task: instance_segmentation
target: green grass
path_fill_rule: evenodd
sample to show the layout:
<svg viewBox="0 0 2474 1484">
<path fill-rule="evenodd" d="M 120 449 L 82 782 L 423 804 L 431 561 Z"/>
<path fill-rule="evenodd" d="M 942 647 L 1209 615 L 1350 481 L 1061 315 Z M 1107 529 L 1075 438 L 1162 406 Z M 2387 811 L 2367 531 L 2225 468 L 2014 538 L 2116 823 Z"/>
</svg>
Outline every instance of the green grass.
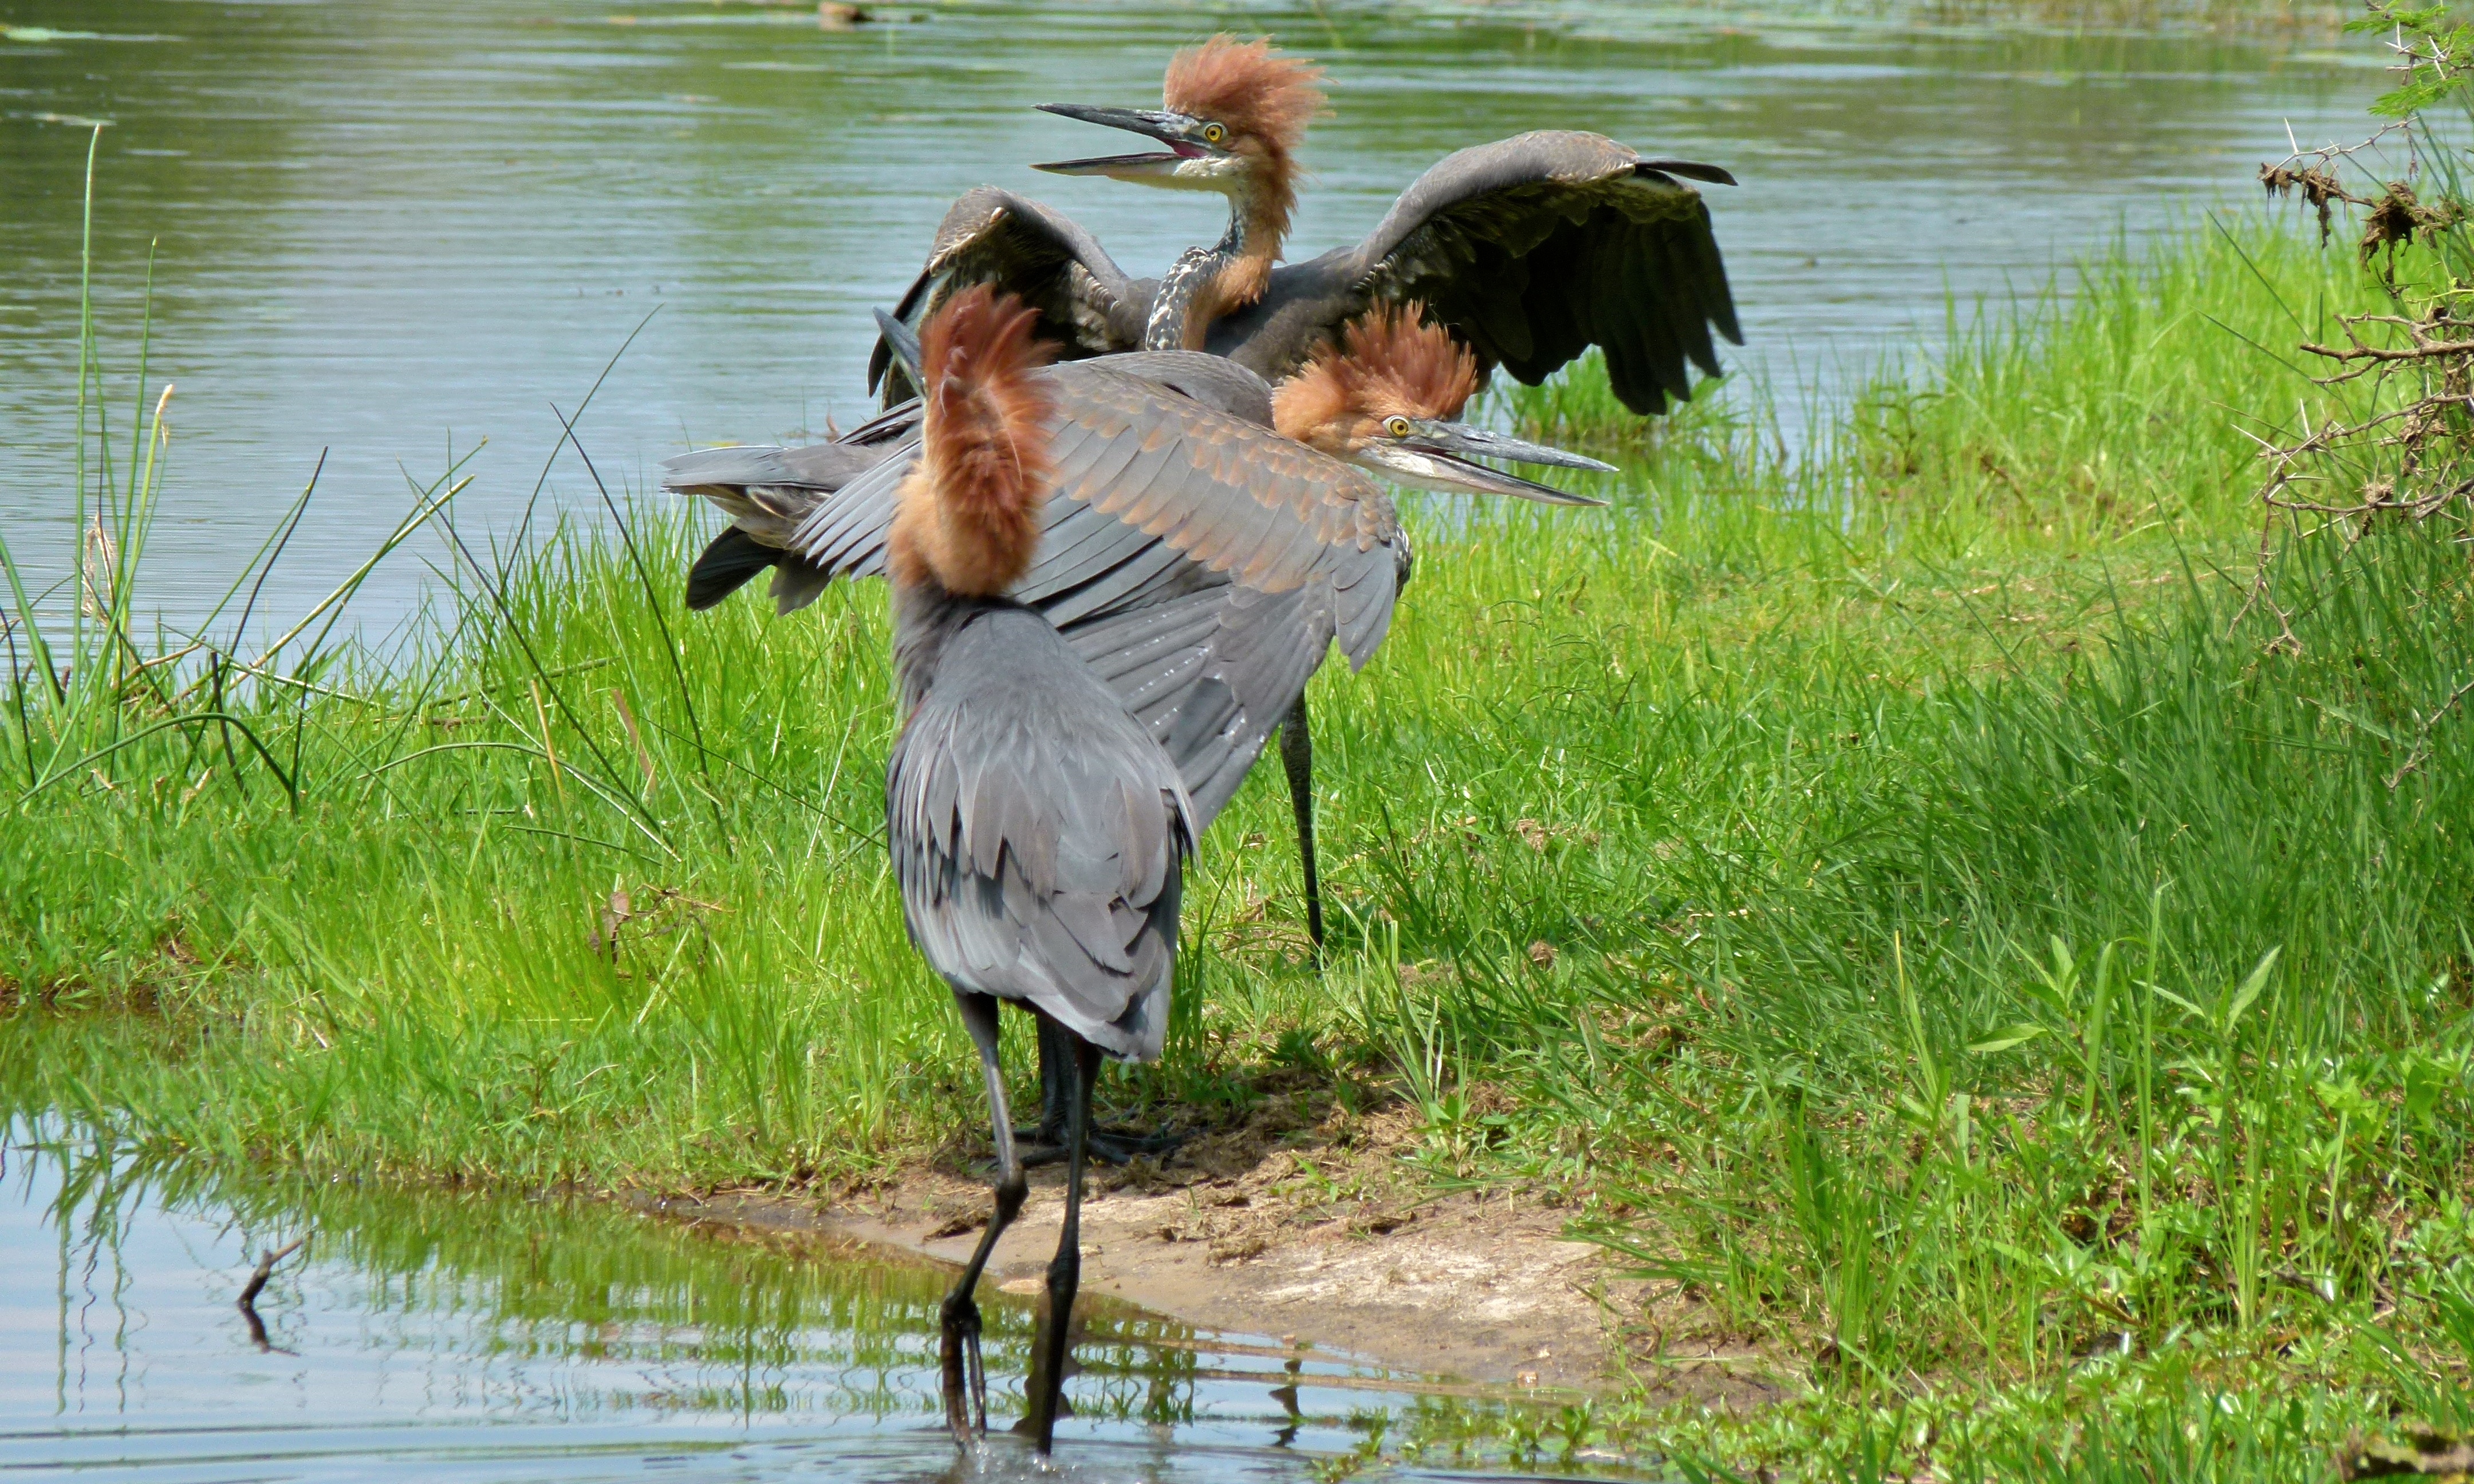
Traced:
<svg viewBox="0 0 2474 1484">
<path fill-rule="evenodd" d="M 1592 1436 L 1711 1468 L 1788 1465 L 1878 1478 L 1926 1458 L 1954 1477 L 2319 1477 L 2334 1443 L 2402 1395 L 2441 1409 L 2469 1357 L 2438 1344 L 2473 1251 L 2472 735 L 2446 699 L 2474 673 L 2463 562 L 2436 539 L 2291 543 L 2271 609 L 2244 610 L 2258 536 L 2249 427 L 2288 418 L 2303 384 L 2274 352 L 2377 297 L 2350 261 L 2274 229 L 2204 226 L 2148 253 L 2106 253 L 2045 297 L 1954 322 L 1947 352 L 1873 377 L 1810 457 L 1788 460 L 1740 391 L 1639 435 L 1592 370 L 1505 398 L 1515 419 L 1625 462 L 1622 498 L 1604 515 L 1440 506 L 1417 512 L 1419 567 L 1387 648 L 1363 676 L 1328 670 L 1314 691 L 1336 954 L 1321 977 L 1303 968 L 1284 796 L 1258 778 L 1206 841 L 1189 893 L 1179 1017 L 1163 1065 L 1112 1076 L 1110 1098 L 1204 1115 L 1245 1103 L 1264 1068 L 1302 1061 L 1421 1109 L 1416 1180 L 1527 1182 L 1661 1283 L 1626 1325 L 1646 1384 L 1665 1344 L 1747 1335 L 1804 1400 L 1737 1421 L 1615 1404 L 1464 1447 L 1546 1460 Z M 24 780 L 0 865 L 0 978 L 15 1007 L 0 1084 L 17 1108 L 60 1107 L 154 1151 L 513 1185 L 865 1182 L 972 1132 L 980 1101 L 946 998 L 906 945 L 877 840 L 889 714 L 882 594 L 859 587 L 779 622 L 753 597 L 695 617 L 676 606 L 692 516 L 638 509 L 632 549 L 569 530 L 467 568 L 414 661 L 296 648 L 246 674 L 91 658 L 64 694 L 21 678 L 0 776 Z M 1448 1452 L 1463 1420 L 1436 1416 L 1407 1440 Z"/>
</svg>

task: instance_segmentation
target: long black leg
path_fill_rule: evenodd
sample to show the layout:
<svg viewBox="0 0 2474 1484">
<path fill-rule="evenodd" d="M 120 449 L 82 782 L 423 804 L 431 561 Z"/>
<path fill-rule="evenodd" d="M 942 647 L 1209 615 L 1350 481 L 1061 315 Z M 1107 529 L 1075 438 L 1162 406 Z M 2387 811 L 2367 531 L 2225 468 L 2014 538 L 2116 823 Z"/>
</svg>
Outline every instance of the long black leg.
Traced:
<svg viewBox="0 0 2474 1484">
<path fill-rule="evenodd" d="M 1044 1458 L 1051 1452 L 1072 1337 L 1072 1311 L 1079 1288 L 1079 1216 L 1091 1118 L 1092 1094 L 1101 1057 L 1096 1047 L 1074 1037 L 1072 1105 L 1068 1132 L 1068 1169 L 1065 1212 L 1057 1248 L 1047 1273 L 1049 1304 L 1034 1341 L 1031 1425 L 1036 1452 Z"/>
<path fill-rule="evenodd" d="M 974 1298 L 976 1287 L 1003 1232 L 1018 1215 L 1027 1196 L 1028 1183 L 1016 1153 L 998 1053 L 998 1003 L 995 997 L 956 990 L 956 997 L 966 1027 L 978 1048 L 990 1103 L 997 1160 L 993 1215 L 961 1275 L 940 1307 L 942 1387 L 949 1424 L 958 1444 L 967 1449 L 986 1431 L 985 1383 L 981 1343 L 981 1315 Z"/>
<path fill-rule="evenodd" d="M 1072 1104 L 1072 1066 L 1079 1038 L 1050 1017 L 1037 1017 L 1042 1115 L 1037 1127 L 1017 1129 L 1015 1135 L 1026 1169 L 1057 1162 L 1067 1158 L 1067 1135 Z M 1183 1143 L 1187 1135 L 1166 1129 L 1150 1133 L 1123 1128 L 1104 1130 L 1093 1127 L 1086 1141 L 1086 1156 L 1094 1161 L 1114 1166 L 1128 1165 L 1135 1157 L 1163 1157 Z"/>
<path fill-rule="evenodd" d="M 1280 725 L 1280 752 L 1290 790 L 1298 834 L 1309 934 L 1318 965 L 1325 942 L 1313 824 L 1312 749 L 1307 704 L 1302 690 Z"/>
<path fill-rule="evenodd" d="M 1053 1162 L 1062 1156 L 1070 1117 L 1071 1092 L 1072 1033 L 1048 1016 L 1037 1016 L 1038 1066 L 1040 1081 L 1040 1119 L 1035 1128 L 1015 1131 L 1017 1141 L 1046 1147 L 1027 1154 L 1026 1163 Z"/>
</svg>

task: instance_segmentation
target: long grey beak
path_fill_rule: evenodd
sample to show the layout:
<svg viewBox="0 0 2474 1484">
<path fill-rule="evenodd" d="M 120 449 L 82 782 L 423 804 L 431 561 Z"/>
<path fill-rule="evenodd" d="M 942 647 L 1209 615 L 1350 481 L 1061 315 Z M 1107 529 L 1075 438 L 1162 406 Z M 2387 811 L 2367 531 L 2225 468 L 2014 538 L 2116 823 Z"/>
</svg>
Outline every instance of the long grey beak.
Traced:
<svg viewBox="0 0 2474 1484">
<path fill-rule="evenodd" d="M 1414 446 L 1465 459 L 1478 457 L 1540 466 L 1580 469 L 1605 473 L 1618 472 L 1616 467 L 1589 457 L 1456 422 L 1433 420 L 1420 424 L 1406 442 Z"/>
<path fill-rule="evenodd" d="M 1410 436 L 1396 442 L 1376 441 L 1358 455 L 1402 484 L 1432 491 L 1509 495 L 1550 504 L 1590 507 L 1606 506 L 1606 500 L 1573 493 L 1473 462 L 1485 458 L 1540 466 L 1614 472 L 1616 467 L 1591 458 L 1456 422 L 1428 420 L 1418 422 Z"/>
<path fill-rule="evenodd" d="M 1038 105 L 1042 111 L 1152 137 L 1171 146 L 1167 152 L 1104 156 L 1036 164 L 1031 168 L 1060 175 L 1119 177 L 1167 174 L 1184 160 L 1206 157 L 1207 149 L 1189 140 L 1200 122 L 1182 114 L 1162 111 L 1065 104 Z"/>
</svg>

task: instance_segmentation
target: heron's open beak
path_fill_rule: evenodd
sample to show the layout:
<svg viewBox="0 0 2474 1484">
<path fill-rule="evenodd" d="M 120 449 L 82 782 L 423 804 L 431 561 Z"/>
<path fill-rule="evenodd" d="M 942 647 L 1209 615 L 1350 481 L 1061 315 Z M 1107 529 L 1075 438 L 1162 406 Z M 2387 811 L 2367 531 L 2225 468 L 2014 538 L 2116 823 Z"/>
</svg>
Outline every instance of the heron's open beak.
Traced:
<svg viewBox="0 0 2474 1484">
<path fill-rule="evenodd" d="M 1140 134 L 1168 144 L 1168 151 L 1095 157 L 1037 164 L 1032 167 L 1043 172 L 1072 176 L 1096 176 L 1146 183 L 1187 183 L 1192 177 L 1227 158 L 1226 153 L 1201 141 L 1202 121 L 1176 112 L 1064 104 L 1038 105 L 1043 111 Z"/>
<path fill-rule="evenodd" d="M 1608 501 L 1563 491 L 1473 461 L 1483 458 L 1540 466 L 1614 472 L 1614 467 L 1581 455 L 1456 422 L 1431 419 L 1416 422 L 1410 435 L 1402 440 L 1377 440 L 1359 450 L 1358 461 L 1374 466 L 1400 484 L 1430 491 L 1509 495 L 1550 504 L 1601 507 Z"/>
</svg>

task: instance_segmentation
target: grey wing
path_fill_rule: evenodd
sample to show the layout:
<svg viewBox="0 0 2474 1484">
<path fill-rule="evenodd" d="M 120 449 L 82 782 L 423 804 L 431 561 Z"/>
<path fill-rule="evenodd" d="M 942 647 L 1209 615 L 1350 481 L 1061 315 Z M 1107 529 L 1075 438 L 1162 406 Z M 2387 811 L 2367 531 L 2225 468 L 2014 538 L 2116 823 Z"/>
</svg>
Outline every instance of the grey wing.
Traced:
<svg viewBox="0 0 2474 1484">
<path fill-rule="evenodd" d="M 916 434 L 892 447 L 882 462 L 836 491 L 820 497 L 793 529 L 787 548 L 812 566 L 830 575 L 855 577 L 883 574 L 885 541 L 894 517 L 899 488 L 919 457 L 919 443 Z"/>
<path fill-rule="evenodd" d="M 1690 367 L 1714 376 L 1720 370 L 1711 331 L 1740 345 L 1741 333 L 1707 205 L 1684 178 L 1733 184 L 1716 167 L 1651 158 L 1599 134 L 1554 130 L 1457 151 L 1423 173 L 1358 248 L 1275 272 L 1263 302 L 1215 327 L 1211 347 L 1261 341 L 1240 359 L 1275 380 L 1374 300 L 1425 303 L 1430 318 L 1465 339 L 1484 360 L 1533 385 L 1595 345 L 1604 348 L 1613 389 L 1632 410 L 1651 416 L 1690 395 Z"/>
<path fill-rule="evenodd" d="M 1397 515 L 1379 485 L 1353 467 L 1266 429 L 1121 372 L 1104 363 L 1085 362 L 1047 371 L 1056 410 L 1051 424 L 1055 493 L 1089 505 L 1214 570 L 1229 572 L 1246 586 L 1277 592 L 1298 586 L 1319 569 L 1366 561 L 1397 534 Z"/>
<path fill-rule="evenodd" d="M 1035 613 L 1006 609 L 979 616 L 949 641 L 934 683 L 895 745 L 887 776 L 888 836 L 910 932 L 931 963 L 956 987 L 1032 1003 L 1113 1055 L 1146 1060 L 1160 1053 L 1167 1023 L 1182 872 L 1196 830 L 1192 808 L 1170 762 Z"/>
<path fill-rule="evenodd" d="M 982 185 L 958 198 L 940 225 L 925 267 L 895 308 L 895 317 L 915 330 L 946 297 L 973 284 L 988 284 L 1020 297 L 1039 313 L 1038 335 L 1057 346 L 1064 360 L 1130 349 L 1140 345 L 1148 297 L 1135 302 L 1128 277 L 1091 234 L 1061 213 L 1000 188 Z M 895 366 L 891 348 L 881 336 L 869 360 L 867 386 L 873 391 L 883 386 L 886 406 L 917 394 L 908 375 Z"/>
<path fill-rule="evenodd" d="M 1207 829 L 1235 794 L 1269 739 L 1325 656 L 1334 635 L 1337 602 L 1329 584 L 1313 584 L 1276 595 L 1238 586 L 1218 574 L 1204 574 L 1204 581 L 1159 602 L 1096 616 L 1063 628 L 1066 640 L 1144 726 L 1176 766 L 1195 805 L 1197 831 Z"/>
<path fill-rule="evenodd" d="M 1038 607 L 1169 753 L 1206 825 L 1225 803 L 1336 638 L 1353 664 L 1362 668 L 1383 638 L 1395 600 L 1407 544 L 1388 498 L 1357 470 L 1256 426 L 1180 399 L 1162 400 L 1117 372 L 1124 356 L 1059 369 L 1058 424 L 1054 444 L 1057 486 L 1036 564 L 1014 595 Z"/>
<path fill-rule="evenodd" d="M 798 447 L 735 446 L 699 450 L 664 461 L 663 488 L 678 492 L 726 498 L 751 488 L 777 487 L 823 491 L 836 490 L 885 458 L 885 444 L 835 442 Z"/>
<path fill-rule="evenodd" d="M 1249 421 L 1125 372 L 1121 357 L 1056 367 L 1043 373 L 1056 396 L 1052 427 L 1055 480 L 1039 554 L 1013 594 L 1063 624 L 1134 601 L 1182 560 L 1233 575 L 1249 586 L 1282 592 L 1319 577 L 1366 600 L 1392 586 L 1362 586 L 1359 571 L 1392 572 L 1397 515 L 1378 486 L 1358 470 Z M 829 573 L 880 573 L 899 487 L 917 452 L 914 439 L 813 506 L 790 536 L 789 550 Z M 1379 629 L 1343 622 L 1342 633 L 1360 665 L 1380 636 Z"/>
<path fill-rule="evenodd" d="M 1224 356 L 1185 350 L 1122 352 L 1096 359 L 1092 364 L 1164 387 L 1217 411 L 1267 428 L 1273 425 L 1272 387 L 1262 376 Z"/>
</svg>

